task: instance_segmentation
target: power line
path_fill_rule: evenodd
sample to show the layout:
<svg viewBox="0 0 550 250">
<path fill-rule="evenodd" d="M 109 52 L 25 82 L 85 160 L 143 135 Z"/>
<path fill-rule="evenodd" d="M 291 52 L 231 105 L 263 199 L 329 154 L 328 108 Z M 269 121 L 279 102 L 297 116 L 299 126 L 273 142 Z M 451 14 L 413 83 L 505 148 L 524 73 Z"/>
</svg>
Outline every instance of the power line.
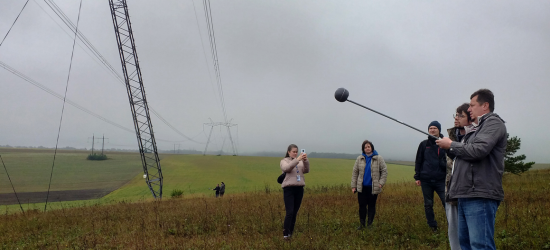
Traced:
<svg viewBox="0 0 550 250">
<path fill-rule="evenodd" d="M 72 35 L 67 32 L 50 14 L 50 13 L 45 10 L 36 0 L 33 0 L 38 7 L 58 26 L 68 37 L 72 39 Z M 93 57 L 90 53 L 88 48 L 88 50 L 78 43 L 76 44 L 95 62 L 99 65 L 101 66 L 101 60 L 98 61 L 97 56 L 94 58 L 95 54 Z M 107 67 L 103 67 L 103 69 L 107 70 L 112 75 L 118 80 L 120 80 L 115 73 L 114 75 L 112 74 L 113 72 Z M 122 82 L 121 82 L 122 84 L 124 83 Z"/>
<path fill-rule="evenodd" d="M 43 0 L 48 6 L 63 22 L 70 30 L 77 34 L 77 37 L 92 53 L 112 74 L 125 88 L 126 86 L 124 80 L 118 73 L 114 68 L 102 55 L 96 48 L 87 38 L 81 31 L 77 30 L 74 24 L 61 9 L 57 6 L 53 0 Z M 198 142 L 191 138 L 187 136 L 178 130 L 171 124 L 165 119 L 161 117 L 159 113 L 155 109 L 150 108 L 151 111 L 165 124 L 171 129 L 183 137 L 195 143 L 203 144 L 205 143 Z M 161 141 L 172 142 L 167 140 L 157 139 L 157 140 Z M 136 133 L 133 130 L 132 133 Z"/>
<path fill-rule="evenodd" d="M 72 63 L 74 55 L 74 51 L 78 29 L 78 26 L 80 18 L 82 2 L 82 0 L 80 2 L 76 29 L 75 36 L 73 42 L 72 50 L 69 68 L 66 84 L 66 87 L 63 102 L 60 120 L 57 137 L 56 144 L 52 166 L 48 190 L 45 206 L 44 211 L 46 211 L 47 207 L 50 190 L 52 177 L 53 177 L 53 173 L 58 145 L 60 133 L 63 117 L 65 106 L 66 96 L 67 94 L 70 77 L 70 75 L 72 67 Z"/>
<path fill-rule="evenodd" d="M 0 60 L 0 67 L 29 83 L 51 95 L 63 101 L 63 95 L 57 93 L 44 85 L 39 83 L 22 73 L 16 70 Z M 123 126 L 96 113 L 88 109 L 69 99 L 65 98 L 66 103 L 90 115 L 110 124 L 121 129 L 130 133 L 135 134 L 134 130 Z M 162 139 L 157 139 L 155 140 L 166 142 L 185 142 L 190 140 L 178 141 Z M 194 138 L 198 137 L 196 136 L 189 138 L 195 142 Z M 199 134 L 203 133 L 205 131 L 201 131 Z M 197 142 L 197 143 L 201 144 L 205 143 Z M 158 116 L 160 114 L 154 114 Z"/>
<path fill-rule="evenodd" d="M 237 155 L 236 147 L 231 134 L 230 127 L 235 125 L 228 121 L 225 100 L 223 90 L 222 80 L 221 75 L 218 57 L 217 50 L 214 27 L 211 10 L 210 0 L 203 0 L 205 16 L 207 23 L 209 37 L 211 52 L 213 59 L 214 67 L 216 75 L 219 95 L 220 97 L 224 120 L 224 126 L 226 126 L 227 130 L 233 151 L 233 155 Z M 209 138 L 207 142 L 208 145 Z M 206 151 L 206 146 L 205 151 Z"/>
<path fill-rule="evenodd" d="M 51 0 L 43 0 L 50 8 L 73 33 L 76 33 L 76 36 L 108 70 L 124 87 L 125 85 L 124 81 L 114 68 L 101 54 L 82 32 L 78 30 L 74 24 L 61 9 Z M 41 84 L 24 75 L 24 74 L 18 71 L 6 64 L 0 61 L 0 66 L 19 77 L 63 101 L 64 97 Z M 79 105 L 74 102 L 67 99 L 66 102 L 75 107 L 85 112 L 110 124 L 132 133 L 136 133 L 133 130 L 126 128 Z M 201 144 L 205 143 L 198 142 L 179 131 L 158 113 L 152 109 L 150 110 L 166 125 L 180 135 L 190 141 Z M 5 40 L 13 26 L 26 6 L 29 0 L 27 1 L 2 42 Z M 40 8 L 43 11 L 55 22 L 51 16 L 42 7 L 42 6 L 34 1 Z M 158 139 L 159 141 L 174 142 L 169 140 Z M 70 35 L 62 29 L 67 35 Z M 55 23 L 61 28 L 57 22 Z M 90 56 L 86 50 L 84 51 Z M 186 142 L 184 141 L 176 141 L 179 142 Z M 78 44 L 79 47 L 83 47 Z"/>
<path fill-rule="evenodd" d="M 6 34 L 3 39 L 1 43 L 0 41 L 0 48 L 1 46 L 7 37 L 13 27 L 21 14 L 27 5 L 27 3 L 30 1 L 28 0 L 27 0 L 25 4 L 16 18 Z"/>
<path fill-rule="evenodd" d="M 21 205 L 21 203 L 18 197 L 12 182 L 7 169 L 5 164 L 0 154 L 0 160 L 1 160 L 4 167 L 9 180 L 15 195 L 20 206 L 22 212 L 24 213 L 24 211 Z"/>
<path fill-rule="evenodd" d="M 102 64 L 124 85 L 124 80 L 117 72 L 114 68 L 101 54 L 82 33 L 76 29 L 76 27 L 63 11 L 51 0 L 43 0 L 50 8 L 65 24 L 72 32 L 77 34 L 77 38 L 92 52 L 97 59 L 99 59 Z"/>
<path fill-rule="evenodd" d="M 217 51 L 213 21 L 211 12 L 210 1 L 208 0 L 203 0 L 206 22 L 207 20 L 207 25 L 211 51 L 217 82 L 219 95 L 221 102 L 222 109 L 224 120 L 226 123 L 228 122 L 227 117 L 226 107 L 224 99 L 223 88 L 222 84 L 218 58 Z"/>
<path fill-rule="evenodd" d="M 208 67 L 208 62 L 204 45 L 204 42 L 202 36 L 202 32 L 199 24 L 198 17 L 196 10 L 195 3 L 194 5 L 194 0 L 192 0 L 193 8 L 195 16 L 196 22 L 198 28 L 200 41 L 201 41 L 201 45 L 204 58 L 205 58 L 205 62 L 208 73 L 209 81 L 210 79 L 210 84 L 214 93 L 217 91 L 214 88 L 214 84 L 212 80 L 210 69 L 209 65 Z M 218 104 L 222 105 L 218 99 L 216 97 L 215 99 L 218 103 Z"/>
<path fill-rule="evenodd" d="M 76 27 L 61 9 L 51 0 L 43 0 L 50 8 L 72 32 L 77 34 L 77 37 L 109 71 L 124 87 L 125 85 L 124 81 L 114 68 L 101 54 L 82 32 L 76 29 Z M 19 77 L 54 96 L 62 100 L 63 100 L 63 96 L 60 95 L 49 89 L 43 85 L 33 80 L 4 63 L 0 61 L 0 66 Z M 67 103 L 93 116 L 131 133 L 136 133 L 133 130 L 126 128 L 99 115 L 67 99 Z M 204 144 L 205 143 L 198 142 L 193 139 L 188 137 L 178 130 L 165 119 L 161 117 L 159 113 L 153 110 L 152 110 L 157 117 L 170 128 L 187 139 L 200 144 Z M 35 2 L 51 19 L 55 22 L 49 14 L 42 7 L 42 6 Z M 173 142 L 169 140 L 157 139 L 160 141 Z M 62 29 L 67 35 L 70 35 Z M 86 49 L 85 52 L 89 55 Z M 60 27 L 59 24 L 55 23 Z"/>
<path fill-rule="evenodd" d="M 42 84 L 39 83 L 29 77 L 18 71 L 1 61 L 0 62 L 0 66 L 9 72 L 15 75 L 38 88 L 59 99 L 63 100 L 64 98 L 63 96 L 50 89 Z M 102 120 L 114 126 L 131 133 L 135 133 L 135 131 L 131 129 L 125 127 L 102 116 L 87 109 L 71 100 L 65 98 L 65 102 L 74 107 L 101 120 Z"/>
<path fill-rule="evenodd" d="M 200 144 L 204 144 L 205 143 L 198 142 L 194 140 L 194 139 L 187 136 L 182 133 L 170 124 L 157 112 L 153 110 L 151 110 L 154 115 L 155 113 L 155 117 L 156 116 L 163 122 L 171 128 L 176 132 L 183 137 L 189 139 L 187 140 L 192 141 Z"/>
</svg>

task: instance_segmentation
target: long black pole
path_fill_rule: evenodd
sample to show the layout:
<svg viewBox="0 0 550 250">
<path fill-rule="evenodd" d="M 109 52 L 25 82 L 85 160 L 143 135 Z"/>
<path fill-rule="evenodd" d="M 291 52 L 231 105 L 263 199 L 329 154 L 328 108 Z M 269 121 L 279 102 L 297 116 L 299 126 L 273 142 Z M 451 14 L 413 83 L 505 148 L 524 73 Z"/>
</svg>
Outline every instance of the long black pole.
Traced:
<svg viewBox="0 0 550 250">
<path fill-rule="evenodd" d="M 437 140 L 439 138 L 435 136 L 429 134 L 423 131 L 409 125 L 396 119 L 391 117 L 372 109 L 360 104 L 348 99 L 349 93 L 345 88 L 338 88 L 335 93 L 335 99 L 339 102 L 343 102 L 348 101 L 359 106 L 392 120 L 408 127 L 424 134 L 429 136 L 429 137 Z"/>
<path fill-rule="evenodd" d="M 347 101 L 357 105 L 373 112 L 383 116 L 392 120 L 408 127 L 422 133 L 427 135 L 437 140 L 440 139 L 423 131 L 409 125 L 405 123 L 391 117 L 377 111 L 369 108 L 353 101 L 348 99 Z"/>
</svg>

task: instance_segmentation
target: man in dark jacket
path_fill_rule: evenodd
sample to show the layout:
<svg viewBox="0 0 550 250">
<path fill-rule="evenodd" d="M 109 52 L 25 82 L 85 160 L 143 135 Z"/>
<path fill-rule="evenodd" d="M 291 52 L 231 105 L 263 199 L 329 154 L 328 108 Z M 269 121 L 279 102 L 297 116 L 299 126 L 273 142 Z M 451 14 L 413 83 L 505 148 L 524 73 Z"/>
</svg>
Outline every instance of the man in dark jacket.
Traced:
<svg viewBox="0 0 550 250">
<path fill-rule="evenodd" d="M 216 199 L 217 198 L 218 198 L 220 194 L 220 187 L 218 183 L 217 186 L 213 189 L 211 190 L 215 190 Z"/>
<path fill-rule="evenodd" d="M 440 199 L 444 208 L 445 206 L 445 188 L 446 166 L 446 154 L 445 150 L 436 145 L 435 139 L 428 137 L 428 139 L 421 142 L 418 148 L 415 163 L 415 173 L 414 177 L 416 181 L 416 185 L 421 187 L 424 200 L 424 205 L 427 222 L 432 231 L 436 232 L 438 228 L 433 209 L 434 201 L 434 192 L 436 192 Z M 440 122 L 434 121 L 429 124 L 428 130 L 429 134 L 439 138 L 444 136 L 440 133 L 441 127 Z"/>
<path fill-rule="evenodd" d="M 450 199 L 458 199 L 459 240 L 462 250 L 475 249 L 496 249 L 494 238 L 494 226 L 497 208 L 504 197 L 502 185 L 502 177 L 504 170 L 504 159 L 507 141 L 507 132 L 503 120 L 494 112 L 494 95 L 489 89 L 480 89 L 472 94 L 468 111 L 475 122 L 469 127 L 465 127 L 466 134 L 462 142 L 453 141 L 446 137 L 435 142 L 442 148 L 447 149 L 456 156 L 448 191 Z"/>
<path fill-rule="evenodd" d="M 220 191 L 219 193 L 220 197 L 223 197 L 225 192 L 225 186 L 224 182 L 220 182 L 222 183 L 220 187 Z"/>
</svg>

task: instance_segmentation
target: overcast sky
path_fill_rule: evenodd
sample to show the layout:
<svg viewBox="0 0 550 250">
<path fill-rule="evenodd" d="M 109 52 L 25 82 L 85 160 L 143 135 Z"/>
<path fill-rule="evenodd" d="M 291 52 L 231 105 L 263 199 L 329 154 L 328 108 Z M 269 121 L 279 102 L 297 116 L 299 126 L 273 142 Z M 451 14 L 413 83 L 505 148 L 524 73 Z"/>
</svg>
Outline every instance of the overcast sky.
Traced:
<svg viewBox="0 0 550 250">
<path fill-rule="evenodd" d="M 481 88 L 490 88 L 495 94 L 495 112 L 504 119 L 509 133 L 522 139 L 522 151 L 532 161 L 550 164 L 550 141 L 548 108 L 550 103 L 550 1 L 544 1 L 258 1 L 213 1 L 211 5 L 219 63 L 228 118 L 239 126 L 231 128 L 240 153 L 260 151 L 280 151 L 283 156 L 288 144 L 294 143 L 310 152 L 360 153 L 360 145 L 364 139 L 372 140 L 379 154 L 390 159 L 413 160 L 419 143 L 427 136 L 352 104 L 335 102 L 334 90 L 345 86 L 350 92 L 350 99 L 425 131 L 432 120 L 439 120 L 444 129 L 452 127 L 455 108 L 469 99 L 471 93 Z M 153 116 L 152 120 L 159 150 L 173 149 L 176 143 L 182 149 L 203 150 L 210 128 L 203 123 L 224 121 L 216 84 L 202 0 L 162 1 L 130 0 L 128 5 L 143 78 L 149 105 L 177 129 L 200 143 L 190 142 Z M 64 93 L 73 42 L 71 32 L 42 0 L 31 0 L 0 48 L 0 61 L 60 94 Z M 55 147 L 63 102 L 0 67 L 0 145 L 40 146 Z M 124 127 L 134 128 L 125 87 L 78 41 L 75 51 L 67 95 L 68 99 Z M 109 138 L 106 148 L 137 148 L 135 135 L 67 105 L 61 126 L 60 146 L 91 147 L 92 134 Z M 121 70 L 108 1 L 86 1 L 82 5 L 79 29 L 117 71 Z M 0 38 L 4 37 L 24 4 L 25 0 L 2 0 L 0 11 Z M 224 152 L 230 152 L 227 130 L 217 127 L 212 134 L 211 150 L 220 150 L 225 139 Z M 79 1 L 55 0 L 61 9 L 76 23 Z"/>
</svg>

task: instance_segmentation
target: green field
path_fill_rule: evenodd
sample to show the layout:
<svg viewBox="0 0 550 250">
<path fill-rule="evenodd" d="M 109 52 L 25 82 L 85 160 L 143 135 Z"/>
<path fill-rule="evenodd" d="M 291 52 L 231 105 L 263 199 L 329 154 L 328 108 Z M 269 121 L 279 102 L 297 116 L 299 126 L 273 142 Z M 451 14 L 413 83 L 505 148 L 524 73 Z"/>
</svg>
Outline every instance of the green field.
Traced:
<svg viewBox="0 0 550 250">
<path fill-rule="evenodd" d="M 219 183 L 223 181 L 226 185 L 226 194 L 263 190 L 267 186 L 271 188 L 280 188 L 280 184 L 276 183 L 276 179 L 281 172 L 279 165 L 281 158 L 270 157 L 191 155 L 164 155 L 161 162 L 164 179 L 164 197 L 168 196 L 173 189 L 179 189 L 184 191 L 184 196 L 201 194 L 208 195 L 214 195 L 212 189 Z M 305 175 L 306 186 L 320 186 L 349 185 L 354 161 L 345 159 L 310 159 L 310 173 Z M 119 200 L 124 199 L 134 200 L 144 197 L 149 197 L 150 193 L 146 187 L 141 175 L 135 177 L 127 184 L 105 197 L 105 199 Z M 388 164 L 388 182 L 411 180 L 414 173 L 414 168 L 409 166 Z"/>
<path fill-rule="evenodd" d="M 104 161 L 91 161 L 85 160 L 89 152 L 77 151 L 68 151 L 60 150 L 57 154 L 52 178 L 51 191 L 62 190 L 103 189 L 116 189 L 123 185 L 135 176 L 142 172 L 142 166 L 139 154 L 135 153 L 107 153 L 109 159 Z M 53 156 L 53 150 L 6 149 L 1 147 L 0 152 L 16 191 L 17 192 L 40 192 L 47 191 L 52 168 Z M 2 165 L 0 172 L 0 193 L 12 193 L 13 191 L 6 174 L 5 170 Z"/>
<path fill-rule="evenodd" d="M 212 196 L 215 185 L 223 181 L 226 185 L 226 195 L 230 195 L 263 190 L 267 187 L 273 190 L 280 189 L 280 185 L 275 181 L 280 172 L 279 163 L 281 159 L 276 157 L 177 155 L 168 154 L 160 156 L 164 180 L 163 197 L 169 198 L 171 191 L 175 189 L 184 190 L 184 198 Z M 99 200 L 71 201 L 50 204 L 53 209 L 63 206 L 79 206 L 87 204 L 100 204 L 111 203 L 123 200 L 130 201 L 153 199 L 143 179 L 141 162 L 138 153 L 124 153 L 108 152 L 109 161 L 89 161 L 85 159 L 88 152 L 63 150 L 58 152 L 52 180 L 51 190 L 71 190 L 102 189 L 114 191 Z M 0 148 L 0 152 L 8 170 L 17 192 L 43 192 L 47 190 L 54 150 L 9 149 Z M 349 185 L 354 160 L 344 159 L 319 159 L 311 158 L 311 172 L 305 175 L 306 186 L 310 188 L 324 186 Z M 388 164 L 388 183 L 413 182 L 414 166 Z M 13 192 L 3 168 L 0 169 L 0 193 L 9 193 Z M 44 207 L 43 202 L 23 206 L 30 209 Z M 5 211 L 16 211 L 20 209 L 18 205 L 7 205 Z M 534 169 L 550 168 L 550 164 L 535 164 Z"/>
</svg>

